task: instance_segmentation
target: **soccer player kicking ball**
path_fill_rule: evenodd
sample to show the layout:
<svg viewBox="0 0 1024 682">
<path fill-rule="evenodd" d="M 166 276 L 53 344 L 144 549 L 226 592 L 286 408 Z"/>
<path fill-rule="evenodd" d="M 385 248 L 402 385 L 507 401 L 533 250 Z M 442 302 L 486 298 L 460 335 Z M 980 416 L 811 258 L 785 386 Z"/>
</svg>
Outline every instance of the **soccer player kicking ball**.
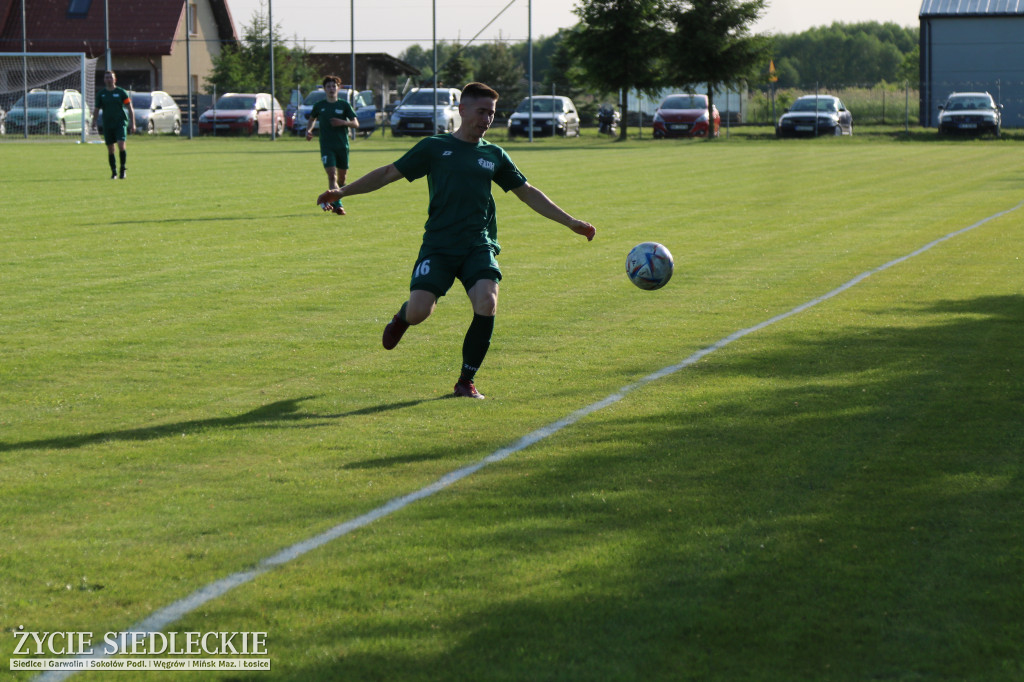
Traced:
<svg viewBox="0 0 1024 682">
<path fill-rule="evenodd" d="M 483 399 L 473 381 L 489 347 L 496 313 L 501 273 L 496 258 L 500 251 L 496 230 L 495 205 L 491 192 L 492 181 L 505 191 L 511 191 L 538 214 L 561 224 L 590 241 L 595 235 L 595 227 L 564 212 L 540 190 L 530 185 L 503 149 L 482 139 L 494 120 L 498 92 L 482 83 L 469 83 L 463 91 L 459 109 L 463 121 L 456 132 L 425 138 L 392 164 L 373 170 L 354 182 L 321 194 L 317 200 L 321 205 L 347 196 L 372 192 L 403 177 L 410 181 L 428 175 L 430 200 L 423 242 L 411 277 L 410 296 L 383 331 L 383 348 L 394 349 L 409 326 L 419 324 L 433 314 L 438 298 L 445 295 L 457 277 L 466 290 L 475 314 L 463 342 L 461 375 L 453 390 L 455 396 Z"/>
<path fill-rule="evenodd" d="M 347 101 L 339 101 L 338 97 L 341 80 L 335 76 L 325 76 L 322 84 L 327 98 L 314 104 L 307 123 L 306 140 L 310 141 L 313 136 L 313 121 L 319 121 L 321 159 L 327 175 L 329 189 L 336 189 L 345 183 L 349 161 L 349 148 L 348 129 L 360 127 L 355 112 Z M 327 206 L 324 210 L 330 210 L 339 215 L 344 215 L 345 211 L 339 198 Z"/>
<path fill-rule="evenodd" d="M 105 87 L 97 92 L 95 105 L 92 114 L 93 121 L 97 121 L 97 112 L 102 109 L 103 117 L 103 132 L 108 151 L 108 158 L 111 171 L 111 179 L 126 179 L 126 140 L 129 127 L 133 134 L 136 129 L 134 109 L 128 92 L 116 85 L 116 74 L 112 71 L 106 71 L 104 75 Z M 115 155 L 115 144 L 119 147 L 120 171 L 118 176 Z"/>
</svg>

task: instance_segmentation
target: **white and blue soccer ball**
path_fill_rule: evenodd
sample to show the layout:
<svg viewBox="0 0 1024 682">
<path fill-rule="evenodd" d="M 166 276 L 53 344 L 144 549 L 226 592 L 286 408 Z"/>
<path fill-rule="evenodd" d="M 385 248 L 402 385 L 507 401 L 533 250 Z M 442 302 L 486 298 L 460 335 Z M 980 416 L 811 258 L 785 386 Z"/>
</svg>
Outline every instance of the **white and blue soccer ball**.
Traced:
<svg viewBox="0 0 1024 682">
<path fill-rule="evenodd" d="M 626 273 L 632 283 L 643 290 L 655 290 L 664 286 L 671 279 L 674 269 L 674 261 L 672 255 L 664 245 L 656 242 L 644 242 L 635 246 L 629 253 L 626 260 Z"/>
</svg>

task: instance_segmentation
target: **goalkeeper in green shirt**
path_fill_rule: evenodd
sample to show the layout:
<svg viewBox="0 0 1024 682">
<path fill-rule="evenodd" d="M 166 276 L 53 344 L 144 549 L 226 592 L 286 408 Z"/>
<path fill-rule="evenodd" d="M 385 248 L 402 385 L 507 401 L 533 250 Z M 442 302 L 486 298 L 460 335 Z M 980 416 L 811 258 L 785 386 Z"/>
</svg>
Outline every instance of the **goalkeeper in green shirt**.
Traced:
<svg viewBox="0 0 1024 682">
<path fill-rule="evenodd" d="M 388 350 L 396 346 L 409 326 L 421 323 L 432 314 L 439 300 L 459 278 L 471 301 L 474 316 L 463 342 L 461 372 L 453 395 L 484 399 L 474 385 L 475 376 L 489 348 L 496 313 L 501 273 L 496 257 L 501 250 L 497 240 L 495 205 L 491 192 L 492 181 L 505 191 L 510 191 L 536 212 L 591 240 L 597 231 L 590 223 L 572 217 L 526 180 L 504 150 L 482 139 L 494 120 L 498 93 L 482 83 L 469 83 L 463 91 L 459 107 L 462 120 L 458 131 L 424 138 L 397 161 L 370 172 L 350 184 L 322 193 L 317 200 L 321 206 L 347 196 L 372 192 L 403 177 L 410 181 L 427 176 L 430 198 L 422 246 L 413 269 L 409 297 L 383 331 L 382 344 Z"/>
<path fill-rule="evenodd" d="M 327 175 L 329 189 L 336 189 L 345 183 L 349 162 L 349 129 L 358 129 L 359 124 L 352 106 L 346 101 L 339 101 L 338 97 L 341 80 L 337 77 L 332 75 L 324 77 L 322 85 L 327 98 L 314 104 L 307 121 L 306 141 L 313 140 L 313 122 L 317 120 L 320 133 L 319 139 L 321 159 Z M 329 209 L 340 216 L 346 214 L 339 199 L 329 204 Z"/>
</svg>

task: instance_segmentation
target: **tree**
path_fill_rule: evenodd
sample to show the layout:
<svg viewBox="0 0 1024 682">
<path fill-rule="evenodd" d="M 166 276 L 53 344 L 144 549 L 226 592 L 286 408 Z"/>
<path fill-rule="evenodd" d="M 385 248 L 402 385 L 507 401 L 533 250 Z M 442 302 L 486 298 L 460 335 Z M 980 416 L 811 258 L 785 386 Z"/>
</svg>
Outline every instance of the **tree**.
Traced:
<svg viewBox="0 0 1024 682">
<path fill-rule="evenodd" d="M 465 57 L 464 48 L 458 43 L 453 44 L 453 50 L 443 65 L 439 66 L 439 79 L 452 87 L 461 88 L 472 79 L 472 69 Z"/>
<path fill-rule="evenodd" d="M 716 87 L 737 84 L 757 71 L 769 60 L 770 41 L 766 37 L 750 34 L 749 26 L 758 19 L 766 4 L 766 0 L 674 0 L 669 12 L 675 28 L 667 51 L 671 64 L 680 66 L 679 75 L 686 84 L 707 83 L 709 120 L 713 104 L 713 92 Z"/>
<path fill-rule="evenodd" d="M 213 70 L 207 80 L 206 91 L 211 94 L 215 89 L 219 92 L 239 91 L 244 92 L 264 92 L 270 90 L 270 40 L 271 32 L 268 18 L 261 3 L 259 10 L 253 12 L 250 24 L 244 27 L 240 43 L 227 45 L 219 56 L 213 58 Z M 307 52 L 299 48 L 288 48 L 280 36 L 281 26 L 275 25 L 273 29 L 275 88 L 274 94 L 279 101 L 288 101 L 291 88 L 297 83 L 311 83 L 319 78 L 306 61 Z"/>
<path fill-rule="evenodd" d="M 556 35 L 559 39 L 552 50 L 541 82 L 547 91 L 553 87 L 558 92 L 567 96 L 574 100 L 587 91 L 582 87 L 583 77 L 583 71 L 575 61 L 567 39 L 568 31 L 563 29 Z"/>
<path fill-rule="evenodd" d="M 514 107 L 522 95 L 522 82 L 524 78 L 524 70 L 520 62 L 506 44 L 502 42 L 495 42 L 481 46 L 477 60 L 476 76 L 478 80 L 492 87 L 499 92 L 502 100 Z"/>
<path fill-rule="evenodd" d="M 919 45 L 915 45 L 911 51 L 905 54 L 903 62 L 897 73 L 898 82 L 907 82 L 914 87 L 918 87 L 920 83 L 920 49 Z"/>
<path fill-rule="evenodd" d="M 797 34 L 786 34 L 775 37 L 773 52 L 777 68 L 784 61 L 792 66 L 796 73 L 780 75 L 780 86 L 809 88 L 817 84 L 826 86 L 855 85 L 872 86 L 882 81 L 895 82 L 906 80 L 917 83 L 917 55 L 919 28 L 903 28 L 891 23 L 866 22 L 850 24 L 836 22 L 831 25 L 816 27 Z"/>
<path fill-rule="evenodd" d="M 600 92 L 622 92 L 622 124 L 620 130 L 620 140 L 626 139 L 628 114 L 626 93 L 631 89 L 654 95 L 662 81 L 662 60 L 660 56 L 667 37 L 663 0 L 582 0 L 574 10 L 581 21 L 567 39 L 585 80 Z"/>
</svg>

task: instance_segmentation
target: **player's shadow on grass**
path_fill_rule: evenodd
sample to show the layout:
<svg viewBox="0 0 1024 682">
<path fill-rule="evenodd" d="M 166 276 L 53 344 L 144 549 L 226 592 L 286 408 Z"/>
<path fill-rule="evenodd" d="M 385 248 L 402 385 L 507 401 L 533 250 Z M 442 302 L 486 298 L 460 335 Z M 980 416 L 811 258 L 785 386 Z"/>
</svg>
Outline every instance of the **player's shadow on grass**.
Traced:
<svg viewBox="0 0 1024 682">
<path fill-rule="evenodd" d="M 305 396 L 300 398 L 277 401 L 235 416 L 185 421 L 154 426 L 59 437 L 14 443 L 0 442 L 0 452 L 34 449 L 73 449 L 95 444 L 113 441 L 145 441 L 206 431 L 213 429 L 228 429 L 238 427 L 281 428 L 308 428 L 326 425 L 331 422 L 349 417 L 373 414 L 412 407 L 427 401 L 414 400 L 370 406 L 342 413 L 324 414 L 302 411 L 302 403 L 317 396 Z"/>
</svg>

